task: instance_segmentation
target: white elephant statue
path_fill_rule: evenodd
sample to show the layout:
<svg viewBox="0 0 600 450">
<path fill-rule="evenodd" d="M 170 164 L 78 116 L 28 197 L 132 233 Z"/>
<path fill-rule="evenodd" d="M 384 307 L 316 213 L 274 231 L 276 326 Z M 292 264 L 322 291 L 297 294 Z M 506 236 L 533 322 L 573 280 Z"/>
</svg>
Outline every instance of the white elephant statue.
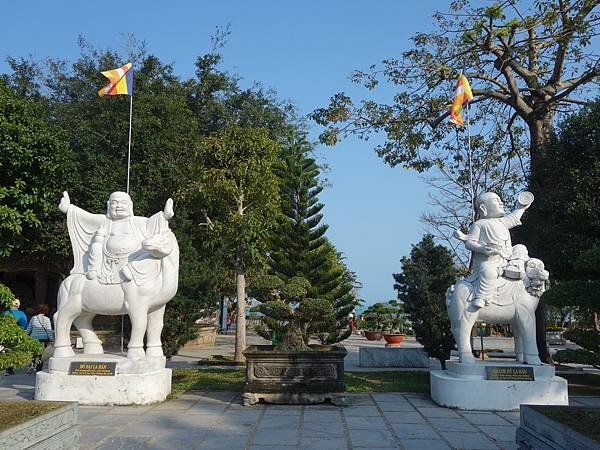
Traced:
<svg viewBox="0 0 600 450">
<path fill-rule="evenodd" d="M 475 359 L 472 352 L 470 337 L 472 328 L 476 322 L 507 324 L 512 326 L 515 343 L 515 349 L 517 361 L 534 365 L 541 365 L 536 342 L 536 332 L 535 313 L 540 297 L 544 291 L 546 282 L 550 274 L 545 270 L 543 262 L 539 259 L 531 258 L 526 263 L 525 268 L 526 276 L 522 279 L 501 278 L 497 284 L 496 291 L 487 305 L 478 308 L 471 302 L 474 285 L 474 280 L 462 279 L 448 289 L 446 295 L 446 303 L 451 324 L 451 329 L 456 342 L 461 363 L 474 363 Z"/>
<path fill-rule="evenodd" d="M 161 337 L 165 304 L 175 296 L 178 284 L 179 250 L 176 238 L 168 226 L 168 220 L 173 217 L 173 202 L 169 198 L 164 210 L 149 218 L 134 216 L 131 198 L 124 192 L 113 192 L 107 203 L 107 214 L 92 214 L 71 204 L 66 191 L 58 208 L 66 215 L 74 256 L 74 266 L 70 274 L 60 285 L 57 302 L 58 308 L 55 318 L 55 329 L 54 358 L 73 356 L 70 338 L 70 325 L 74 324 L 81 334 L 84 346 L 84 354 L 103 354 L 102 343 L 94 331 L 92 321 L 95 315 L 129 315 L 132 327 L 127 356 L 132 359 L 163 356 Z M 144 335 L 146 335 L 146 348 L 144 351 Z"/>
</svg>

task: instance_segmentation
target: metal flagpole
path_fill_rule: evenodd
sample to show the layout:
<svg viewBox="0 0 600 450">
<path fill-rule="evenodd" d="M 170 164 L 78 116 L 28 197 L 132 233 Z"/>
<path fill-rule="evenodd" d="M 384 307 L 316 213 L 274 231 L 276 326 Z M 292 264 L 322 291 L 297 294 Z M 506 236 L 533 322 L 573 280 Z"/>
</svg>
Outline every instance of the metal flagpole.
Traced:
<svg viewBox="0 0 600 450">
<path fill-rule="evenodd" d="M 130 171 L 131 151 L 131 147 L 132 125 L 132 112 L 133 96 L 131 93 L 130 98 L 130 113 L 129 128 L 128 149 L 128 153 L 127 176 L 127 184 L 126 191 L 129 195 L 130 177 Z"/>
<path fill-rule="evenodd" d="M 471 212 L 472 224 L 475 220 L 475 192 L 473 178 L 472 156 L 471 143 L 470 127 L 469 116 L 469 111 L 470 107 L 469 103 L 467 103 L 465 119 L 466 119 L 467 136 L 468 152 L 469 176 L 470 189 L 471 203 Z"/>
<path fill-rule="evenodd" d="M 130 180 L 131 151 L 132 122 L 132 113 L 133 95 L 131 92 L 130 99 L 130 115 L 129 124 L 128 147 L 127 170 L 127 176 L 126 193 L 129 194 Z M 121 333 L 120 340 L 121 354 L 125 353 L 124 352 L 124 316 L 121 316 Z"/>
</svg>

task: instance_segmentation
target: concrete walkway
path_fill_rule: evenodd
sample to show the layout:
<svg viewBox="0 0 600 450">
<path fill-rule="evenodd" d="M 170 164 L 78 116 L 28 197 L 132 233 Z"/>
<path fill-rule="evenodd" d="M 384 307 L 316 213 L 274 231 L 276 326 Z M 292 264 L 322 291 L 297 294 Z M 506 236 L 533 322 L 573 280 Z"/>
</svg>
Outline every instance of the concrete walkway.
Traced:
<svg viewBox="0 0 600 450">
<path fill-rule="evenodd" d="M 397 448 L 404 449 L 514 449 L 515 431 L 519 422 L 519 412 L 465 412 L 439 407 L 430 400 L 428 395 L 407 393 L 348 394 L 348 406 L 340 407 L 329 405 L 299 406 L 259 405 L 244 408 L 239 393 L 188 391 L 176 399 L 152 406 L 80 407 L 81 443 L 83 449 L 232 449 L 321 449 L 325 450 Z M 33 398 L 34 375 L 19 374 L 5 377 L 0 386 L 0 400 L 28 400 Z M 570 397 L 571 405 L 600 405 L 600 397 Z"/>
</svg>

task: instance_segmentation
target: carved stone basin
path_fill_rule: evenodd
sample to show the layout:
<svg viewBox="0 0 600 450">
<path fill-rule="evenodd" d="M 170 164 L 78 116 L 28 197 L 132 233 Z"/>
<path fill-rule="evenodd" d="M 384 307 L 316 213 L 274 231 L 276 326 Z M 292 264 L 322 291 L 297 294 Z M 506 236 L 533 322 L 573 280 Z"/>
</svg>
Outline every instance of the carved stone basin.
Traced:
<svg viewBox="0 0 600 450">
<path fill-rule="evenodd" d="M 329 400 L 334 404 L 343 404 L 346 387 L 344 383 L 344 359 L 347 353 L 346 349 L 341 346 L 323 345 L 311 345 L 312 351 L 298 352 L 285 352 L 275 351 L 272 345 L 254 345 L 248 347 L 244 353 L 246 357 L 246 382 L 244 390 L 244 404 L 249 405 L 254 404 L 262 399 L 268 403 L 291 404 L 306 404 L 319 403 Z"/>
</svg>

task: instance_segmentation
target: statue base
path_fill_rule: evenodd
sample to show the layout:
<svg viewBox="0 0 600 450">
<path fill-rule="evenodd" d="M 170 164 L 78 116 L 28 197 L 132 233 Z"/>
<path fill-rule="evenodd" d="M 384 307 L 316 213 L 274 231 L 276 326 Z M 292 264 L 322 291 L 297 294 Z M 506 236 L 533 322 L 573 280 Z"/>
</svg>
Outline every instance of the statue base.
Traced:
<svg viewBox="0 0 600 450">
<path fill-rule="evenodd" d="M 521 404 L 550 405 L 568 405 L 568 398 L 567 381 L 555 375 L 554 367 L 546 364 L 536 366 L 504 361 L 484 361 L 472 363 L 461 363 L 454 361 L 446 361 L 447 370 L 438 370 L 430 372 L 431 399 L 439 405 L 463 410 L 502 411 L 518 410 Z"/>
<path fill-rule="evenodd" d="M 95 355 L 83 354 L 64 358 L 50 358 L 48 371 L 41 371 L 36 373 L 35 399 L 49 401 L 75 401 L 85 405 L 142 405 L 164 401 L 171 391 L 171 369 L 165 369 L 166 357 L 149 357 L 137 360 L 132 360 L 122 356 L 105 354 Z"/>
</svg>

